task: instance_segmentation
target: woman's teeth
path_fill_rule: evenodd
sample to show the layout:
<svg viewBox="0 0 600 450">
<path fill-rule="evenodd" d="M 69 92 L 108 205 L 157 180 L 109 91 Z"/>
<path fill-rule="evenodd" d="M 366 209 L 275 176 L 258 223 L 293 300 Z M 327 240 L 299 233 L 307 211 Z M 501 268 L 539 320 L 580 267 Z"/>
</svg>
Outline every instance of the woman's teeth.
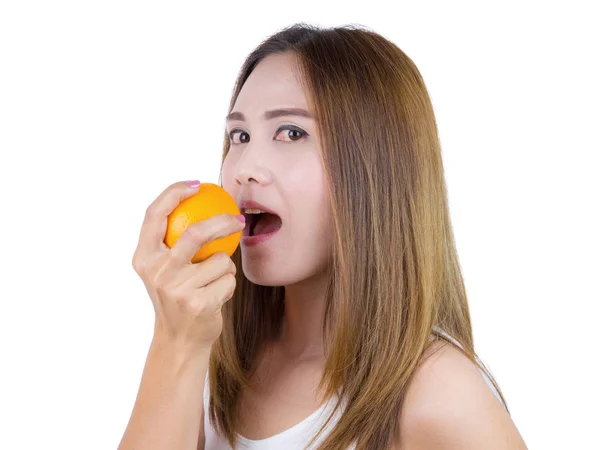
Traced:
<svg viewBox="0 0 600 450">
<path fill-rule="evenodd" d="M 267 211 L 263 211 L 257 208 L 249 208 L 245 210 L 245 213 L 252 214 L 259 214 L 264 213 Z"/>
</svg>

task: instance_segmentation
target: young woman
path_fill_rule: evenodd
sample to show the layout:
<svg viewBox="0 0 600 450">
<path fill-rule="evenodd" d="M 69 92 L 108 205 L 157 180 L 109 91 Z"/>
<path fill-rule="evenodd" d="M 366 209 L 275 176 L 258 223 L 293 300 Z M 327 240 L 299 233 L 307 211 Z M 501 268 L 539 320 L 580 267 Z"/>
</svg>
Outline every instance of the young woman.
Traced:
<svg viewBox="0 0 600 450">
<path fill-rule="evenodd" d="M 167 213 L 194 190 L 175 182 L 148 208 L 133 263 L 148 289 L 156 311 L 155 331 L 136 404 L 119 449 L 353 449 L 525 449 L 525 445 L 510 416 L 500 389 L 475 353 L 468 305 L 450 222 L 439 139 L 431 101 L 417 67 L 397 46 L 375 33 L 356 26 L 325 29 L 298 23 L 271 36 L 247 57 L 236 83 L 227 121 L 220 184 L 238 201 L 246 220 L 244 226 L 229 216 L 218 216 L 192 226 L 171 250 L 162 245 Z M 243 228 L 244 238 L 232 258 L 220 253 L 197 265 L 189 261 L 202 243 Z"/>
</svg>

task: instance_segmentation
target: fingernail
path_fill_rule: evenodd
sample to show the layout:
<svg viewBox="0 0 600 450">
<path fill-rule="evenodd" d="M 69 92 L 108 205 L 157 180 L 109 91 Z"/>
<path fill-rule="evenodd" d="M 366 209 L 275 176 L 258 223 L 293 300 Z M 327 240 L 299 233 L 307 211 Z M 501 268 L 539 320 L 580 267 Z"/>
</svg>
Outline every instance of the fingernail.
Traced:
<svg viewBox="0 0 600 450">
<path fill-rule="evenodd" d="M 200 185 L 200 181 L 198 180 L 189 180 L 191 181 L 187 181 L 186 183 L 189 187 L 194 188 L 198 187 Z"/>
<path fill-rule="evenodd" d="M 244 215 L 240 214 L 240 215 L 235 216 L 240 222 L 245 223 L 245 219 L 246 220 Z"/>
</svg>

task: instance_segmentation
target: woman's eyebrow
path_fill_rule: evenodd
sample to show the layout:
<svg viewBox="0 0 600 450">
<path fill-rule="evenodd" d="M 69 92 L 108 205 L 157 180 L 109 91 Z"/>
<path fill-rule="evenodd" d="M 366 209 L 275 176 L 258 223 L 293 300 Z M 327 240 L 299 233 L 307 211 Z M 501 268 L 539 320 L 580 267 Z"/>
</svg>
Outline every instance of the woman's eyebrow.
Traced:
<svg viewBox="0 0 600 450">
<path fill-rule="evenodd" d="M 285 116 L 297 116 L 304 117 L 309 119 L 313 119 L 312 115 L 304 109 L 300 108 L 285 108 L 283 109 L 278 109 L 267 111 L 263 114 L 263 120 L 270 120 L 278 117 Z M 233 112 L 227 115 L 226 120 L 227 121 L 235 120 L 246 121 L 244 114 L 240 112 Z"/>
</svg>

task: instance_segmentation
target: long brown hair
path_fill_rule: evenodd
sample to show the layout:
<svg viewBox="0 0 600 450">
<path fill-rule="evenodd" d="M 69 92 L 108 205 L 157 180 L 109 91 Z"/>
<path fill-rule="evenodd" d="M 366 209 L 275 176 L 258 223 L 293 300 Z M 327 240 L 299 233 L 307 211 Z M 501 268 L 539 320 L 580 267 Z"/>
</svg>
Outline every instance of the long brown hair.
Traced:
<svg viewBox="0 0 600 450">
<path fill-rule="evenodd" d="M 322 148 L 322 161 L 331 198 L 334 234 L 323 328 L 326 361 L 319 389 L 325 389 L 326 396 L 340 395 L 349 401 L 336 425 L 318 450 L 344 449 L 356 442 L 356 449 L 387 449 L 398 434 L 398 419 L 406 388 L 432 335 L 453 344 L 441 330 L 459 343 L 457 347 L 489 377 L 507 405 L 495 380 L 475 353 L 468 304 L 450 221 L 439 137 L 432 104 L 422 77 L 414 62 L 392 42 L 358 24 L 326 29 L 300 22 L 281 30 L 261 43 L 246 59 L 235 84 L 229 112 L 247 78 L 259 62 L 268 55 L 291 52 L 316 124 Z M 248 381 L 261 345 L 278 334 L 284 310 L 284 288 L 254 285 L 243 274 L 239 247 L 232 257 L 237 267 L 237 287 L 232 299 L 223 306 L 223 332 L 212 348 L 209 370 L 210 398 L 208 414 L 212 425 L 236 448 L 236 429 L 239 394 Z M 223 161 L 229 150 L 229 139 L 225 132 Z"/>
</svg>

